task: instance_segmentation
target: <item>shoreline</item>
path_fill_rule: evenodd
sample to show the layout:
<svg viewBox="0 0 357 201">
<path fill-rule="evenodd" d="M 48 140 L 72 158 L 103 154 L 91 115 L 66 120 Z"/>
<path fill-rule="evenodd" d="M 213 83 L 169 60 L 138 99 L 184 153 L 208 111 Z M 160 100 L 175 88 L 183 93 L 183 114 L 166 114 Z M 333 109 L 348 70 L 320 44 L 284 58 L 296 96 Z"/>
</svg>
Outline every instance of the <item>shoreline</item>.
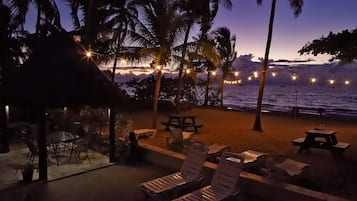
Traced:
<svg viewBox="0 0 357 201">
<path fill-rule="evenodd" d="M 328 120 L 345 121 L 352 122 L 357 122 L 357 116 L 351 115 L 331 114 L 322 113 L 321 115 L 317 113 L 316 114 L 312 113 L 308 113 L 300 112 L 298 114 L 294 114 L 294 111 L 278 111 L 262 110 L 261 114 L 264 115 L 282 116 L 292 118 L 315 119 L 320 118 L 322 122 L 323 121 Z M 242 112 L 252 113 L 255 114 L 255 109 L 239 108 L 238 107 L 234 108 L 228 106 L 223 108 L 219 107 L 211 107 L 199 106 L 196 108 L 212 109 L 216 109 L 225 111 Z"/>
</svg>

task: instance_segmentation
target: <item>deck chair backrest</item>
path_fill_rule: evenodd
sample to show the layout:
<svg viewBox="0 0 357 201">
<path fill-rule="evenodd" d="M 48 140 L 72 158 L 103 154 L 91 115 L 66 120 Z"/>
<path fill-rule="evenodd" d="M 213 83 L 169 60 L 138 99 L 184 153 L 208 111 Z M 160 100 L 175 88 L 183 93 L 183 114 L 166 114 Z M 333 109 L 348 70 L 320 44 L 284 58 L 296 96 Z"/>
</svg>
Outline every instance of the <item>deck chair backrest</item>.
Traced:
<svg viewBox="0 0 357 201">
<path fill-rule="evenodd" d="M 175 141 L 182 141 L 183 139 L 182 130 L 178 128 L 170 128 L 171 134 L 172 139 Z"/>
<path fill-rule="evenodd" d="M 199 178 L 201 170 L 206 159 L 208 151 L 208 149 L 205 145 L 198 143 L 193 143 L 189 148 L 186 158 L 184 161 L 180 171 L 183 176 L 194 180 Z"/>
<path fill-rule="evenodd" d="M 222 154 L 222 155 L 217 166 L 217 168 L 212 179 L 211 184 L 212 188 L 220 192 L 222 192 L 228 195 L 230 195 L 234 193 L 235 192 L 240 173 L 243 167 L 244 162 L 244 158 L 238 154 L 229 152 L 226 152 Z"/>
</svg>

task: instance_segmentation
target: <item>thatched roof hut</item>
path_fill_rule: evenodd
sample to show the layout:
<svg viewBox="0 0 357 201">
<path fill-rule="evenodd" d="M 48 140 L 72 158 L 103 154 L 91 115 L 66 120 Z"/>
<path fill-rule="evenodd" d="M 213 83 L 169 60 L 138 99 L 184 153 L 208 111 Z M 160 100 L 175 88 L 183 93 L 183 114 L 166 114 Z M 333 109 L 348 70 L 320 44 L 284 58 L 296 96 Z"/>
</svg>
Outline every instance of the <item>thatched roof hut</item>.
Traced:
<svg viewBox="0 0 357 201">
<path fill-rule="evenodd" d="M 38 116 L 33 118 L 37 119 L 39 126 L 39 136 L 38 140 L 39 148 L 39 175 L 41 180 L 47 180 L 47 159 L 45 119 L 45 109 L 52 108 L 86 105 L 116 107 L 123 104 L 124 99 L 118 88 L 103 74 L 93 62 L 84 57 L 84 49 L 77 43 L 76 43 L 68 33 L 59 32 L 41 40 L 30 56 L 28 61 L 20 68 L 8 76 L 3 86 L 3 90 L 1 102 L 6 104 L 32 108 L 37 110 Z M 115 134 L 114 128 L 115 116 L 115 111 L 110 113 L 110 142 L 111 146 L 110 159 L 111 161 L 115 159 L 115 146 L 114 142 Z"/>
<path fill-rule="evenodd" d="M 32 106 L 40 106 L 50 108 L 68 106 L 90 105 L 101 106 L 118 105 L 122 103 L 124 99 L 116 86 L 102 73 L 94 63 L 85 57 L 83 48 L 73 40 L 69 34 L 65 33 L 55 33 L 41 41 L 31 54 L 27 62 L 13 74 L 9 78 L 8 82 L 4 87 L 5 93 L 5 102 L 11 105 Z"/>
</svg>

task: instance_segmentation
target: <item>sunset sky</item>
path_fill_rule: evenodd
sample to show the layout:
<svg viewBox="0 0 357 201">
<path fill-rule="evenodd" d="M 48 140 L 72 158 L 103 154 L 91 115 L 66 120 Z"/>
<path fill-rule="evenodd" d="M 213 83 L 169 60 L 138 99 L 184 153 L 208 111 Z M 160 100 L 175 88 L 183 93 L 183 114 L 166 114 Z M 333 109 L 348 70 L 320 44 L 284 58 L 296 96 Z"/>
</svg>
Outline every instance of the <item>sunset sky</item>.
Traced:
<svg viewBox="0 0 357 201">
<path fill-rule="evenodd" d="M 323 35 L 327 35 L 330 31 L 335 32 L 339 32 L 345 29 L 353 29 L 357 28 L 357 0 L 305 0 L 302 13 L 296 19 L 290 7 L 288 0 L 278 0 L 277 3 L 274 27 L 273 36 L 270 54 L 270 58 L 275 60 L 280 59 L 297 60 L 314 59 L 315 61 L 309 63 L 324 63 L 328 61 L 329 56 L 321 56 L 315 57 L 311 55 L 301 56 L 296 52 L 309 41 L 319 38 Z M 230 11 L 222 7 L 221 8 L 215 21 L 214 27 L 223 26 L 228 27 L 237 38 L 236 48 L 238 52 L 238 55 L 253 54 L 255 59 L 264 56 L 271 4 L 271 0 L 263 0 L 263 6 L 258 6 L 255 0 L 232 0 L 234 8 Z M 67 6 L 63 5 L 63 1 L 57 1 L 61 11 L 62 23 L 67 30 L 71 30 L 72 26 Z M 35 18 L 33 17 L 27 20 L 27 28 L 33 31 Z M 33 9 L 29 15 L 35 16 Z M 198 27 L 194 30 L 197 31 Z"/>
</svg>

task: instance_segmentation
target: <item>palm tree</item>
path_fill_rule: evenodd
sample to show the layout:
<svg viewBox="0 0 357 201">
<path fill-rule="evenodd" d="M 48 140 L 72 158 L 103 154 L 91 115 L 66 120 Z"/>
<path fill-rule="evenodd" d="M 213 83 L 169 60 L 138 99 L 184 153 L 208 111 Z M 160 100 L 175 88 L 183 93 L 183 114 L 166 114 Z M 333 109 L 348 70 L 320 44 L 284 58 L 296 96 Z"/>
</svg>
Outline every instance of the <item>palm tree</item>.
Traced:
<svg viewBox="0 0 357 201">
<path fill-rule="evenodd" d="M 181 0 L 176 2 L 177 5 L 184 15 L 186 23 L 186 28 L 184 41 L 182 45 L 181 51 L 181 60 L 179 70 L 177 90 L 176 95 L 175 102 L 176 108 L 176 112 L 180 112 L 178 110 L 181 94 L 183 83 L 182 85 L 183 71 L 184 61 L 186 57 L 187 45 L 189 35 L 192 27 L 195 22 L 200 23 L 204 27 L 200 33 L 207 33 L 210 28 L 211 23 L 215 17 L 218 11 L 219 4 L 223 4 L 225 7 L 230 9 L 232 6 L 231 0 L 226 0 L 222 1 L 218 0 L 194 0 L 196 1 L 188 0 Z"/>
<path fill-rule="evenodd" d="M 25 56 L 22 51 L 22 45 L 21 40 L 17 39 L 18 34 L 16 30 L 19 25 L 16 21 L 14 16 L 13 16 L 9 7 L 5 5 L 0 0 L 0 53 L 0 92 L 6 91 L 2 88 L 5 86 L 8 79 L 8 75 L 15 69 L 20 65 L 20 61 L 25 61 Z M 0 152 L 9 152 L 9 147 L 7 137 L 7 122 L 6 115 L 5 106 L 0 98 L 0 144 Z M 0 94 L 0 97 L 5 97 L 3 94 Z"/>
<path fill-rule="evenodd" d="M 264 89 L 267 70 L 268 66 L 269 54 L 271 42 L 273 27 L 273 26 L 275 11 L 276 0 L 272 0 L 271 14 L 270 15 L 269 28 L 266 46 L 266 48 L 264 60 L 261 74 L 260 85 L 258 96 L 255 122 L 253 128 L 253 130 L 260 131 L 262 131 L 261 124 L 261 113 L 262 101 Z M 294 13 L 296 17 L 301 13 L 303 4 L 303 0 L 289 0 L 290 2 L 290 6 L 294 11 Z M 262 0 L 257 0 L 257 4 L 262 4 Z"/>
<path fill-rule="evenodd" d="M 21 23 L 22 30 L 24 30 L 23 27 L 26 21 L 26 15 L 28 11 L 29 7 L 31 3 L 35 5 L 37 7 L 36 28 L 35 33 L 36 31 L 36 35 L 40 34 L 41 28 L 41 20 L 45 20 L 45 23 L 49 23 L 54 25 L 57 27 L 61 27 L 60 18 L 60 14 L 57 6 L 55 0 L 11 0 L 9 1 L 10 5 L 10 8 L 15 12 L 16 18 L 16 19 L 20 25 Z"/>
<path fill-rule="evenodd" d="M 137 21 L 138 13 L 137 9 L 132 5 L 130 1 L 125 0 L 121 1 L 115 1 L 111 3 L 108 7 L 103 8 L 103 13 L 104 11 L 105 18 L 103 23 L 109 35 L 111 35 L 109 46 L 110 52 L 112 53 L 114 62 L 113 63 L 112 75 L 111 79 L 113 83 L 114 81 L 115 73 L 117 65 L 117 59 L 121 53 L 122 45 L 126 38 L 129 28 L 134 29 L 135 23 Z"/>
<path fill-rule="evenodd" d="M 152 127 L 156 128 L 157 121 L 158 103 L 161 82 L 162 68 L 165 65 L 169 63 L 171 57 L 172 49 L 177 41 L 178 35 L 182 32 L 184 25 L 181 14 L 179 15 L 172 3 L 165 0 L 144 0 L 135 2 L 142 10 L 142 20 L 138 22 L 136 31 L 130 31 L 131 39 L 142 47 L 143 54 L 147 55 L 151 55 L 154 59 L 152 66 L 156 68 L 157 74 L 153 107 L 153 118 Z"/>
<path fill-rule="evenodd" d="M 105 1 L 85 0 L 65 0 L 68 4 L 71 10 L 71 14 L 73 21 L 73 23 L 75 30 L 80 31 L 81 37 L 81 43 L 85 45 L 89 49 L 97 49 L 94 46 L 98 38 L 98 34 L 103 27 L 100 26 L 100 21 L 104 18 L 103 13 L 99 12 L 99 8 L 104 7 L 109 4 Z M 79 16 L 82 15 L 82 18 Z"/>
<path fill-rule="evenodd" d="M 219 92 L 221 96 L 220 100 L 221 104 L 221 107 L 223 107 L 223 99 L 224 85 L 224 81 L 227 77 L 229 75 L 232 64 L 236 58 L 237 54 L 235 50 L 235 46 L 236 38 L 234 35 L 232 37 L 229 29 L 225 27 L 220 27 L 213 31 L 214 39 L 216 44 L 216 48 L 218 52 L 221 57 L 222 61 L 221 65 L 222 75 L 221 79 L 220 84 Z"/>
</svg>

